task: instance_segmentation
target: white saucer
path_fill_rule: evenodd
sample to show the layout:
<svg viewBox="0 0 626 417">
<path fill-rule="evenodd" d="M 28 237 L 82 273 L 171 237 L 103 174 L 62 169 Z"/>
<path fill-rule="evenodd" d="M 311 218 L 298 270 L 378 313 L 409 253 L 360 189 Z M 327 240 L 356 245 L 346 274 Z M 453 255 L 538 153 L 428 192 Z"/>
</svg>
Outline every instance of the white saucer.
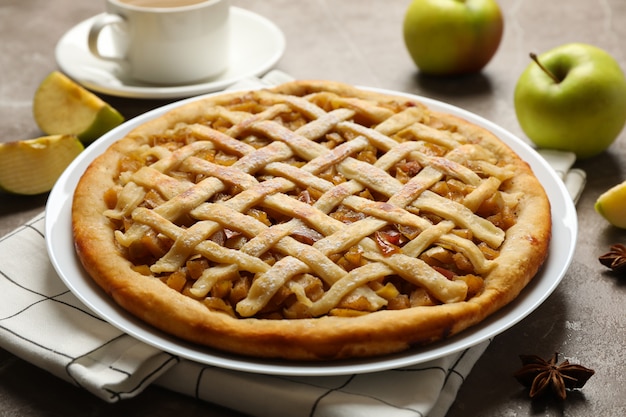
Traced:
<svg viewBox="0 0 626 417">
<path fill-rule="evenodd" d="M 157 86 L 133 80 L 124 75 L 118 64 L 98 59 L 88 51 L 87 38 L 89 30 L 95 17 L 85 20 L 74 27 L 61 38 L 56 47 L 56 60 L 61 70 L 76 81 L 91 90 L 109 95 L 132 98 L 161 99 L 189 97 L 223 89 L 245 78 L 259 76 L 271 69 L 282 56 L 286 45 L 284 34 L 274 23 L 259 15 L 244 9 L 231 7 L 231 23 L 232 27 L 231 38 L 232 45 L 231 62 L 228 69 L 220 75 L 203 82 L 188 85 L 168 86 Z M 110 34 L 105 30 L 100 38 L 106 51 L 107 38 Z"/>
</svg>

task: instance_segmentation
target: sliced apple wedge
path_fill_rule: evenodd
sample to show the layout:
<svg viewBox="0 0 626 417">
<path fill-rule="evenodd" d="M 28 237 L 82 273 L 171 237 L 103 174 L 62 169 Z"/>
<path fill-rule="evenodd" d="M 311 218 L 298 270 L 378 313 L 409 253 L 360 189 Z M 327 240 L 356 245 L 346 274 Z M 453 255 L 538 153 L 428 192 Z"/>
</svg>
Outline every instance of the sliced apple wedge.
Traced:
<svg viewBox="0 0 626 417">
<path fill-rule="evenodd" d="M 15 194 L 34 195 L 50 191 L 61 174 L 74 159 L 78 155 L 84 150 L 84 145 L 75 135 L 55 135 L 4 143 L 0 143 L 0 190 Z"/>
<path fill-rule="evenodd" d="M 595 204 L 595 210 L 601 215 L 610 223 L 615 226 L 621 228 L 626 228 L 626 181 L 623 182 L 612 187 L 599 196 Z"/>
<path fill-rule="evenodd" d="M 57 71 L 53 71 L 43 80 L 35 93 L 33 103 L 33 113 L 36 123 L 43 132 L 48 135 L 68 134 L 75 135 L 86 145 L 98 138 L 105 133 L 123 122 L 124 118 L 117 110 L 97 96 L 76 83 L 63 74 Z"/>
</svg>

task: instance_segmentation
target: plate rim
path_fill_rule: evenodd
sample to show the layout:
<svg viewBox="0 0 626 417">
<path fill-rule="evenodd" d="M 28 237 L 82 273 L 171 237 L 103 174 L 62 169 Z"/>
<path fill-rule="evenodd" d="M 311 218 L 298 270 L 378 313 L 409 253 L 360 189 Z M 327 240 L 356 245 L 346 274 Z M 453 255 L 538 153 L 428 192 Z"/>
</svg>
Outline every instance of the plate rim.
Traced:
<svg viewBox="0 0 626 417">
<path fill-rule="evenodd" d="M 231 5 L 230 12 L 239 18 L 254 19 L 265 28 L 269 38 L 275 46 L 274 52 L 265 59 L 262 65 L 241 75 L 223 78 L 219 76 L 213 81 L 179 85 L 179 86 L 122 85 L 118 86 L 89 80 L 65 62 L 63 48 L 71 44 L 71 38 L 79 34 L 87 25 L 101 14 L 92 16 L 76 24 L 62 35 L 55 47 L 55 60 L 62 71 L 85 87 L 96 92 L 122 98 L 151 99 L 178 99 L 216 92 L 246 78 L 262 75 L 276 65 L 283 55 L 286 49 L 286 37 L 280 28 L 271 20 L 253 11 Z M 109 62 L 103 62 L 101 67 L 96 67 L 103 69 L 113 64 Z M 84 54 L 88 53 L 85 46 Z"/>
<path fill-rule="evenodd" d="M 322 376 L 355 374 L 376 372 L 420 364 L 456 353 L 491 339 L 517 324 L 538 308 L 554 291 L 565 275 L 573 259 L 578 233 L 578 226 L 576 210 L 564 184 L 547 162 L 529 145 L 502 127 L 472 112 L 438 100 L 409 93 L 370 87 L 358 87 L 363 89 L 404 96 L 421 101 L 432 109 L 444 111 L 467 119 L 490 130 L 511 147 L 529 164 L 545 188 L 549 185 L 552 194 L 546 190 L 551 204 L 553 231 L 548 258 L 536 276 L 515 300 L 480 323 L 463 331 L 458 335 L 434 344 L 380 357 L 320 363 L 260 359 L 225 353 L 206 347 L 194 345 L 166 334 L 142 322 L 119 307 L 88 277 L 77 259 L 71 236 L 71 199 L 75 186 L 87 165 L 116 140 L 122 137 L 133 128 L 170 110 L 190 102 L 221 93 L 216 92 L 182 100 L 157 108 L 134 118 L 115 128 L 94 142 L 74 160 L 61 176 L 51 191 L 46 205 L 45 222 L 46 248 L 54 269 L 71 292 L 92 311 L 115 327 L 148 344 L 175 355 L 207 365 L 243 372 L 289 376 Z M 569 233 L 564 242 L 558 241 L 555 230 L 562 234 Z M 64 254 L 69 257 L 74 269 L 68 271 L 68 259 L 61 258 Z M 103 303 L 110 310 L 104 311 L 99 303 Z M 65 248 L 57 249 L 60 243 L 65 243 Z M 91 287 L 86 292 L 80 285 Z M 72 250 L 67 254 L 68 242 Z M 125 322 L 119 322 L 119 315 Z M 71 276 L 76 272 L 81 276 Z M 95 294 L 97 299 L 90 299 Z"/>
</svg>

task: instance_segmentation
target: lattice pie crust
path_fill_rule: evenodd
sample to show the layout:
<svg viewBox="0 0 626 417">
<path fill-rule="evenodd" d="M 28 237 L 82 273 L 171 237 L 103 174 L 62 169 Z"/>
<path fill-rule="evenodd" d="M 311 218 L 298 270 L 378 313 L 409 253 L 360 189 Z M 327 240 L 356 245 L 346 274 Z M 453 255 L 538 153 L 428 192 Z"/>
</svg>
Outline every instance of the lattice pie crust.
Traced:
<svg viewBox="0 0 626 417">
<path fill-rule="evenodd" d="M 457 117 L 432 111 L 414 99 L 377 93 L 333 82 L 298 81 L 267 90 L 219 94 L 187 104 L 142 125 L 117 142 L 89 166 L 75 192 L 72 216 L 77 253 L 89 274 L 122 307 L 161 330 L 192 342 L 243 355 L 304 360 L 327 360 L 388 354 L 443 339 L 478 323 L 517 297 L 536 273 L 546 257 L 551 232 L 550 207 L 543 189 L 526 163 L 490 132 Z"/>
</svg>

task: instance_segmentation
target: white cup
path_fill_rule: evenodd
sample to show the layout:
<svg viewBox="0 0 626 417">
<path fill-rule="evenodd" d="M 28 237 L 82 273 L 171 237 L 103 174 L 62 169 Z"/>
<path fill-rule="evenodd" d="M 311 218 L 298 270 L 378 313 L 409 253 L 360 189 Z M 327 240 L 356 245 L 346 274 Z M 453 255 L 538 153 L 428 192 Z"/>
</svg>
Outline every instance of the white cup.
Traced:
<svg viewBox="0 0 626 417">
<path fill-rule="evenodd" d="M 165 85 L 172 85 L 196 82 L 216 76 L 227 69 L 229 57 L 229 12 L 230 6 L 228 0 L 106 0 L 106 13 L 96 17 L 89 33 L 88 39 L 89 51 L 100 59 L 118 62 L 130 78 L 150 83 Z M 113 43 L 106 48 L 99 46 L 99 38 L 105 27 L 110 30 Z M 112 49 L 114 53 L 110 55 L 101 53 Z"/>
</svg>

